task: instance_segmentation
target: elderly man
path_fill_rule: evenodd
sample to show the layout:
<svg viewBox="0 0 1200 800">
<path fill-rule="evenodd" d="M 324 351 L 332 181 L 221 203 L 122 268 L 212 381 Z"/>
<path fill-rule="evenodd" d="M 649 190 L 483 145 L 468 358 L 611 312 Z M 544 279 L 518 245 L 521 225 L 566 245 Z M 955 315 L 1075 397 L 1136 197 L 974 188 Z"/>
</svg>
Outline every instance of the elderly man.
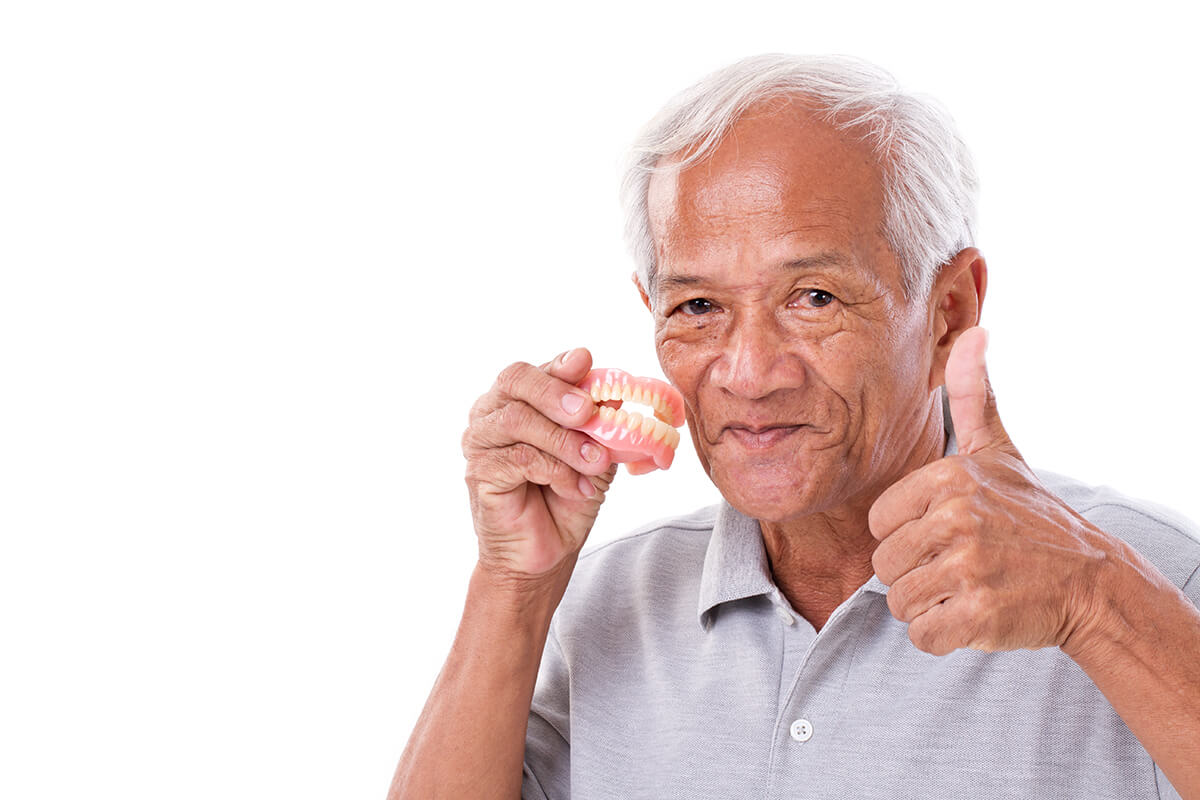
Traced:
<svg viewBox="0 0 1200 800">
<path fill-rule="evenodd" d="M 975 180 L 969 157 L 948 118 L 929 103 L 899 91 L 888 75 L 856 60 L 765 56 L 736 63 L 680 95 L 645 131 L 626 183 L 640 297 L 654 317 L 659 363 L 683 396 L 694 448 L 725 502 L 579 554 L 615 473 L 610 452 L 576 430 L 597 408 L 576 385 L 592 365 L 587 350 L 572 350 L 539 367 L 515 363 L 475 405 L 463 443 L 479 553 L 457 639 L 398 767 L 392 797 L 603 798 L 1200 797 L 1200 543 L 1190 525 L 1113 493 L 1027 467 L 1002 425 L 984 367 L 985 333 L 977 327 L 987 282 L 986 263 L 972 241 Z"/>
</svg>

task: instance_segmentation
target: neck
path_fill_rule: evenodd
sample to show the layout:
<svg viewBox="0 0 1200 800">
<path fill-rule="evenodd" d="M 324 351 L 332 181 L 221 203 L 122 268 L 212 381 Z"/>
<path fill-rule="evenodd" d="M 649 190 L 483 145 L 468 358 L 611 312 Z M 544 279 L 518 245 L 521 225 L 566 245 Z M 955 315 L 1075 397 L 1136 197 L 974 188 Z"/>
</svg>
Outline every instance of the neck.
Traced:
<svg viewBox="0 0 1200 800">
<path fill-rule="evenodd" d="M 908 454 L 881 482 L 862 491 L 837 508 L 782 522 L 759 522 L 775 583 L 797 612 L 819 630 L 837 607 L 874 575 L 871 559 L 877 544 L 868 527 L 868 513 L 875 500 L 891 485 L 909 473 L 942 457 L 946 442 L 940 404 L 935 401 Z"/>
</svg>

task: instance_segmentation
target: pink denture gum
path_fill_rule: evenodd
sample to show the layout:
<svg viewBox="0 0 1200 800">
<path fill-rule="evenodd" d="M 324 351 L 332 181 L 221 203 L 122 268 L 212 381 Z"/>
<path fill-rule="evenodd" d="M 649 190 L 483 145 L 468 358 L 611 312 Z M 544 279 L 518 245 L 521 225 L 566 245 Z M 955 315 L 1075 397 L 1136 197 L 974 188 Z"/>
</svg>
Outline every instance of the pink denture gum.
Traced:
<svg viewBox="0 0 1200 800">
<path fill-rule="evenodd" d="M 641 474 L 658 469 L 667 470 L 671 464 L 681 436 L 676 429 L 685 419 L 683 398 L 673 386 L 661 380 L 634 376 L 619 369 L 592 369 L 577 385 L 590 394 L 599 407 L 597 413 L 583 425 L 574 428 L 585 433 L 608 449 L 614 462 L 626 463 L 630 474 Z M 625 401 L 646 405 L 653 409 L 653 417 L 621 408 Z"/>
</svg>

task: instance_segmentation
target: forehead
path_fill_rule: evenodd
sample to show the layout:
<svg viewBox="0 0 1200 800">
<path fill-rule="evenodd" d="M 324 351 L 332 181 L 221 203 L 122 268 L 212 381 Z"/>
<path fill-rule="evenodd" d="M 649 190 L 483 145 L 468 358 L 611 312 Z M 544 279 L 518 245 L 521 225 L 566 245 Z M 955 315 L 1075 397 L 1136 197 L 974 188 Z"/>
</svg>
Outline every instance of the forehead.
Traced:
<svg viewBox="0 0 1200 800">
<path fill-rule="evenodd" d="M 804 256 L 794 250 L 828 251 L 832 248 L 863 256 L 877 252 L 882 238 L 883 195 L 879 167 L 868 146 L 816 117 L 811 110 L 793 100 L 778 100 L 753 107 L 731 127 L 719 145 L 703 159 L 682 169 L 667 169 L 653 174 L 647 195 L 649 216 L 660 272 L 714 261 L 724 264 L 776 258 Z M 659 164 L 669 168 L 681 159 L 670 156 Z"/>
</svg>

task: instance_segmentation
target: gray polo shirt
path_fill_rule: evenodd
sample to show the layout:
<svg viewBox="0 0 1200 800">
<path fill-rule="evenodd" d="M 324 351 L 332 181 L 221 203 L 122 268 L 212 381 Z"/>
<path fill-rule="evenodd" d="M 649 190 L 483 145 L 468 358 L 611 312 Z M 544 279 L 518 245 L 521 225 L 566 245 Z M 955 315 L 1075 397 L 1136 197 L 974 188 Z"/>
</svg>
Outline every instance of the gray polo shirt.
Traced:
<svg viewBox="0 0 1200 800">
<path fill-rule="evenodd" d="M 841 605 L 818 633 L 795 611 L 773 583 L 758 524 L 724 504 L 649 526 L 583 554 L 552 624 L 529 718 L 522 797 L 560 799 L 674 798 L 1178 798 L 1164 776 L 1083 671 L 1058 649 L 988 654 L 964 649 L 940 658 L 916 650 L 886 604 L 887 587 L 873 577 Z M 1043 471 L 1046 485 L 1099 527 L 1128 541 L 1200 605 L 1200 538 L 1195 527 L 1164 510 Z"/>
</svg>

